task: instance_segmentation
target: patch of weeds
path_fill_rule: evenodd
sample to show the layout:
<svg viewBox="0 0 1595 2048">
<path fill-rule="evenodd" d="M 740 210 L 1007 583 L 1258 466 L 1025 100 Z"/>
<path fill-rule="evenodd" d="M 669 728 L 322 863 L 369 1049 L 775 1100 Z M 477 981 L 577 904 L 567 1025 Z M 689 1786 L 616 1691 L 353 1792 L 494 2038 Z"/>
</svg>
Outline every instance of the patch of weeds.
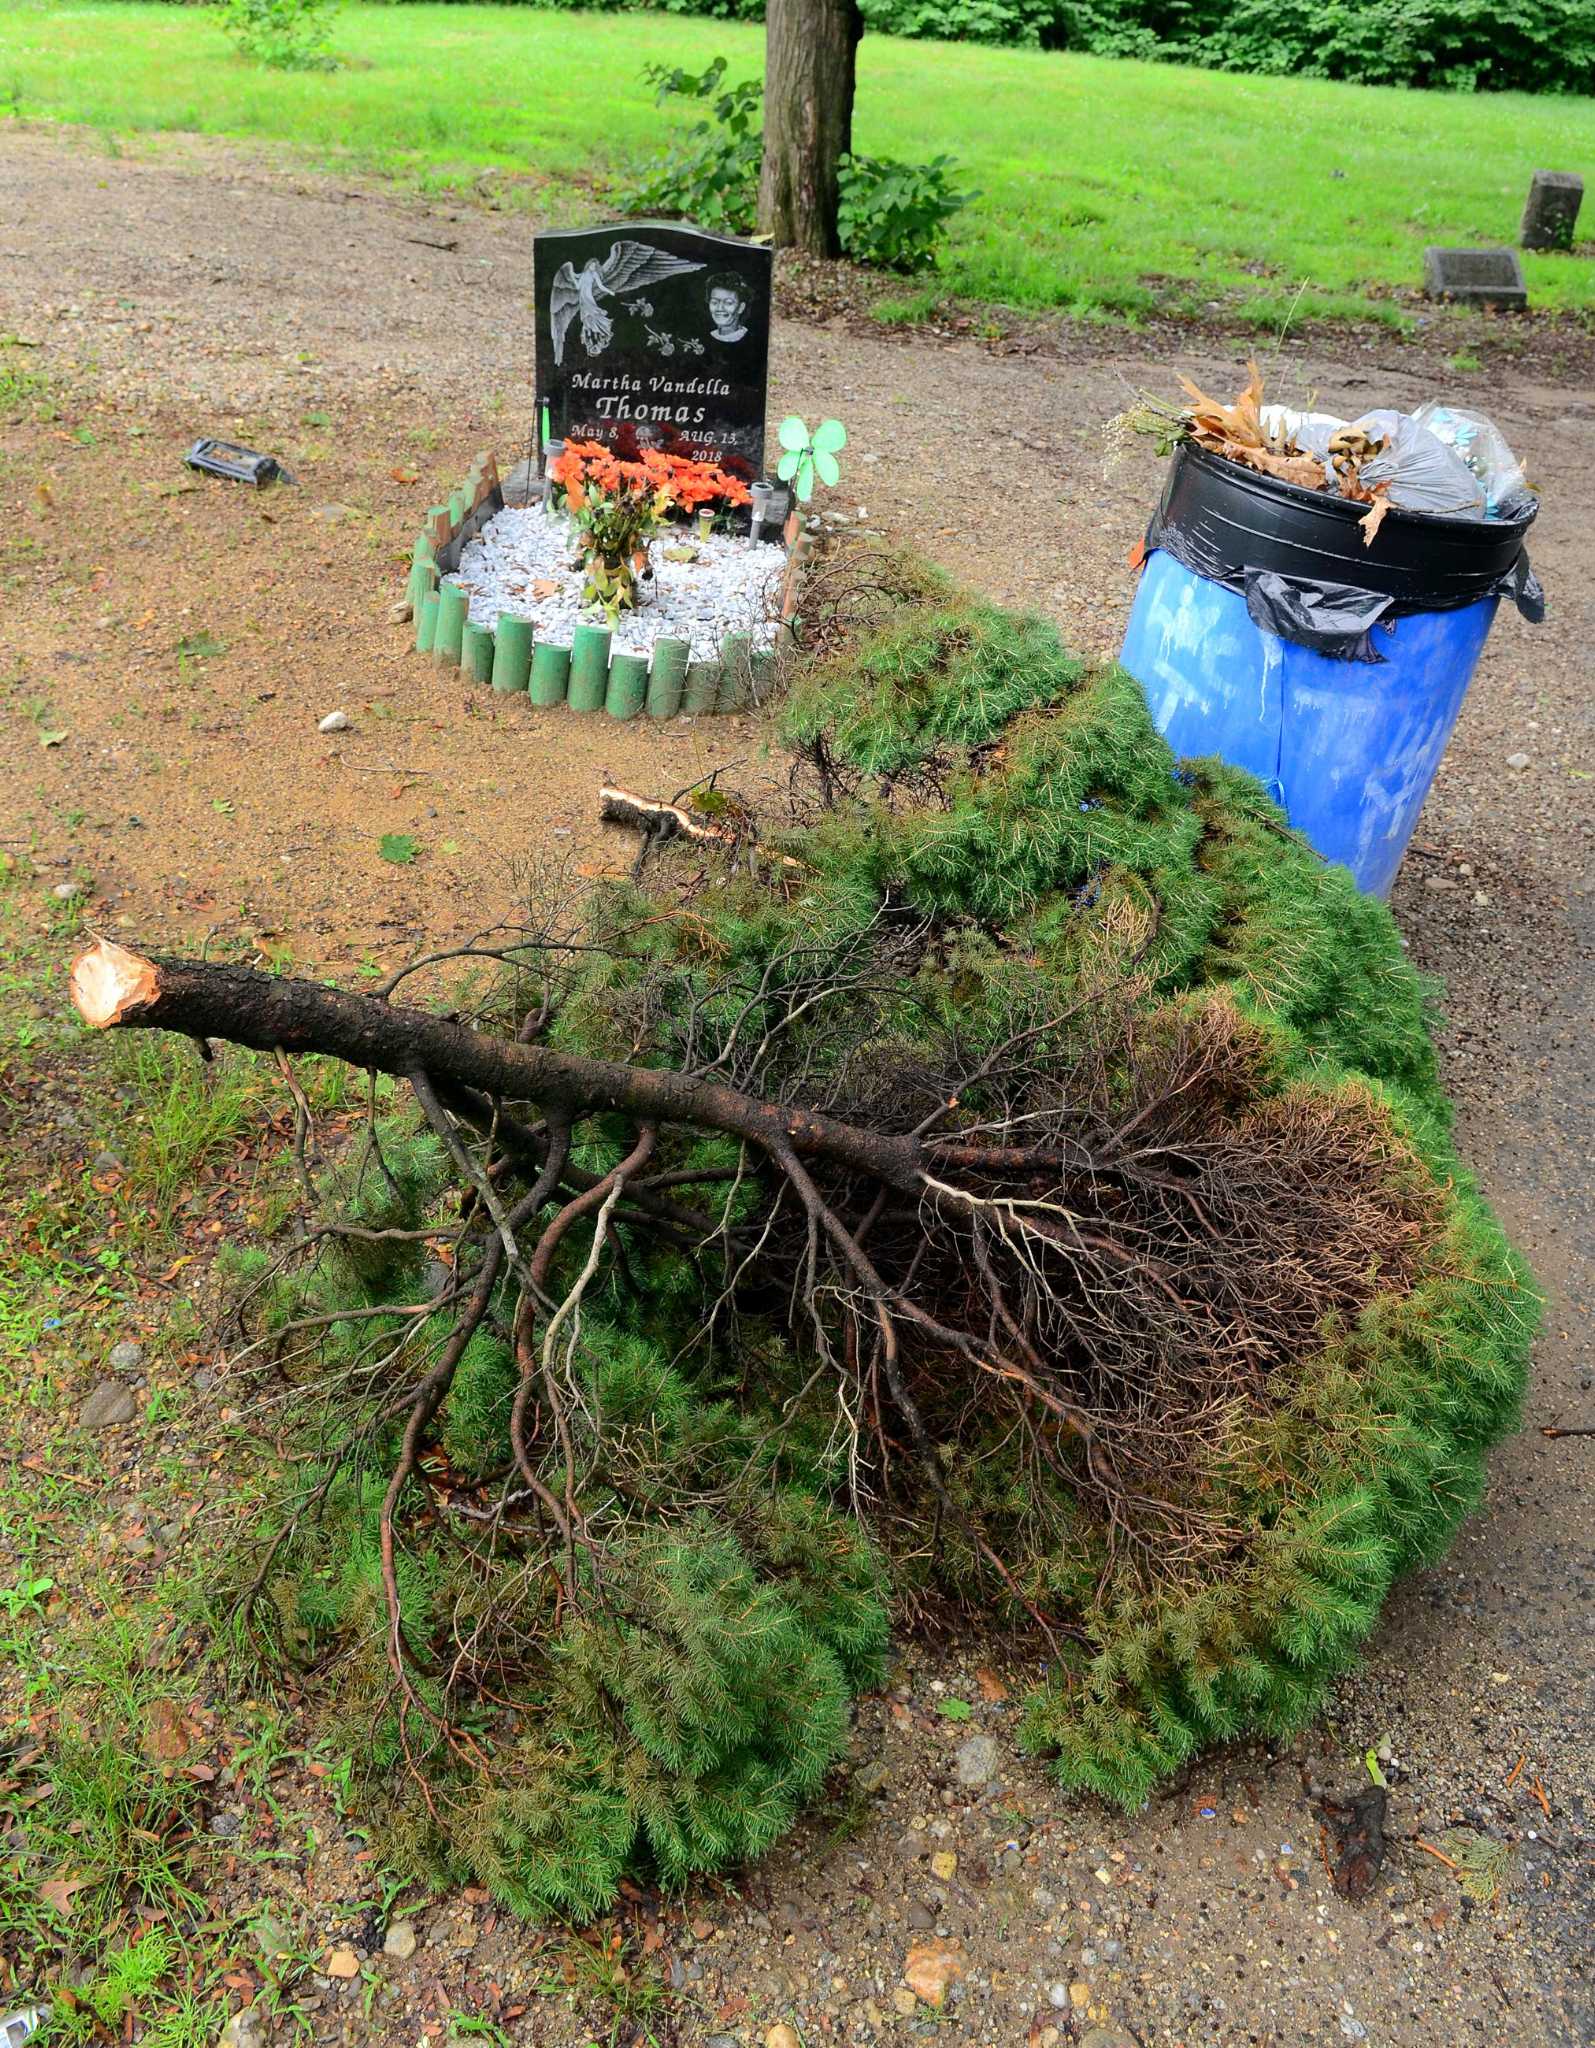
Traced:
<svg viewBox="0 0 1595 2048">
<path fill-rule="evenodd" d="M 870 317 L 875 323 L 890 329 L 909 328 L 930 323 L 944 311 L 944 294 L 931 288 L 923 288 L 906 294 L 880 299 L 870 309 Z"/>
<path fill-rule="evenodd" d="M 181 1200 L 192 1188 L 197 1168 L 235 1148 L 259 1118 L 267 1084 L 257 1063 L 224 1049 L 209 1061 L 199 1061 L 190 1051 L 138 1033 L 111 1036 L 112 1056 L 124 1088 L 131 1094 L 136 1108 L 121 1134 L 128 1163 L 126 1192 L 144 1200 L 158 1228 L 169 1228 Z"/>
<path fill-rule="evenodd" d="M 322 1962 L 323 1945 L 264 1916 L 252 1929 L 259 1949 L 263 1981 L 255 2002 L 266 2015 L 280 2023 L 289 2023 L 301 2034 L 308 2034 L 313 2026 L 313 2009 L 299 2002 L 313 1991 L 312 1981 Z"/>
<path fill-rule="evenodd" d="M 198 659 L 215 657 L 225 652 L 225 643 L 203 627 L 191 634 L 184 636 L 175 644 L 178 655 Z"/>
<path fill-rule="evenodd" d="M 1478 373 L 1483 367 L 1481 358 L 1472 350 L 1461 350 L 1448 357 L 1448 366 L 1452 371 L 1460 373 Z"/>
<path fill-rule="evenodd" d="M 36 1184 L 25 1191 L 8 1221 L 6 1256 L 0 1264 L 0 1359 L 20 1360 L 42 1349 L 55 1333 L 122 1298 L 125 1255 L 119 1247 L 101 1241 L 104 1218 L 95 1208 L 61 1200 L 48 1188 Z"/>
<path fill-rule="evenodd" d="M 218 2001 L 185 1986 L 169 1994 L 160 2010 L 146 2019 L 140 2039 L 140 2048 L 212 2048 L 224 2019 L 224 2010 Z"/>
<path fill-rule="evenodd" d="M 825 1847 L 828 1852 L 862 1835 L 870 1824 L 874 1811 L 874 1802 L 868 1790 L 858 1782 L 856 1775 L 849 1774 L 818 1808 L 815 1816 L 825 1830 Z"/>
<path fill-rule="evenodd" d="M 12 338 L 0 339 L 0 413 L 15 414 L 47 401 L 49 386 L 48 378 L 30 365 L 27 351 Z"/>
<path fill-rule="evenodd" d="M 488 2044 L 488 2048 L 511 2048 L 511 2037 L 498 2023 L 482 2015 L 472 2014 L 451 2008 L 445 2016 L 445 2034 L 447 2038 L 475 2040 Z"/>
<path fill-rule="evenodd" d="M 112 1946 L 98 1970 L 77 1988 L 74 2006 L 64 2008 L 57 2018 L 57 2029 L 64 2039 L 91 2040 L 100 2027 L 117 2031 L 147 2003 L 176 1964 L 179 1953 L 169 1934 L 154 1926 L 133 1940 Z"/>
<path fill-rule="evenodd" d="M 55 1580 L 48 1575 L 26 1576 L 10 1586 L 0 1586 L 0 1618 L 12 1623 L 20 1617 L 37 1617 L 45 1614 L 44 1598 L 55 1586 Z"/>
<path fill-rule="evenodd" d="M 8 1731 L 9 1766 L 0 1786 L 0 1820 L 10 1852 L 0 1866 L 0 1953 L 24 1983 L 69 1964 L 88 1967 L 63 2015 L 58 2039 L 97 2039 L 96 2025 L 120 2032 L 127 2016 L 145 2006 L 180 1962 L 184 1938 L 207 1914 L 200 1787 L 188 1777 L 146 1755 L 140 1739 L 156 1697 L 172 1703 L 170 1676 L 152 1677 L 148 1668 L 156 1617 L 145 1613 L 76 1632 L 74 1668 L 63 1674 L 56 1659 L 25 1658 L 35 1703 L 26 1728 Z M 127 1934 L 130 1914 L 156 1923 L 134 1939 Z"/>
<path fill-rule="evenodd" d="M 203 627 L 177 640 L 174 651 L 177 655 L 179 676 L 187 680 L 196 664 L 217 658 L 226 652 L 225 643 Z"/>
<path fill-rule="evenodd" d="M 576 1993 L 603 2004 L 613 2016 L 617 2036 L 623 2022 L 630 2030 L 630 2039 L 669 1998 L 664 1986 L 629 1955 L 622 1930 L 600 1925 L 570 1939 L 562 1952 Z"/>
</svg>

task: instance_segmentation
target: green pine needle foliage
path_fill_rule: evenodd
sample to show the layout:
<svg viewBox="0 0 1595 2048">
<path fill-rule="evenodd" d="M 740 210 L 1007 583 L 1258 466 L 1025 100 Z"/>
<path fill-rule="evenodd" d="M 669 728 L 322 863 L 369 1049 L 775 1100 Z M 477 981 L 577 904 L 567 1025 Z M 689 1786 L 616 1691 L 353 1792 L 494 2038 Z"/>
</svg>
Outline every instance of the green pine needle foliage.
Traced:
<svg viewBox="0 0 1595 2048">
<path fill-rule="evenodd" d="M 779 1275 L 724 1267 L 712 1233 L 693 1255 L 627 1225 L 624 1261 L 600 1266 L 569 1353 L 572 1438 L 535 1447 L 548 1498 L 572 1500 L 590 1537 L 569 1557 L 538 1509 L 487 1512 L 517 1481 L 509 1440 L 514 1293 L 503 1289 L 434 1419 L 420 1486 L 407 1487 L 395 1565 L 416 1675 L 406 1704 L 389 1667 L 378 1520 L 396 1452 L 394 1371 L 414 1384 L 447 1339 L 448 1317 L 339 1319 L 339 1307 L 398 1307 L 421 1298 L 419 1244 L 340 1239 L 294 1273 L 244 1270 L 257 1326 L 313 1384 L 349 1390 L 359 1429 L 319 1432 L 321 1491 L 279 1559 L 272 1589 L 283 1644 L 320 1682 L 386 1812 L 389 1851 L 430 1872 L 474 1873 L 518 1912 L 597 1913 L 633 1870 L 673 1883 L 747 1859 L 781 1836 L 846 1744 L 851 1699 L 881 1676 L 892 1575 L 1024 1630 L 1035 1607 L 1067 1623 L 1022 1730 L 1063 1784 L 1130 1806 L 1207 1744 L 1299 1727 L 1364 1642 L 1397 1575 L 1438 1556 L 1482 1490 L 1485 1452 L 1515 1423 L 1539 1305 L 1532 1283 L 1452 1152 L 1422 987 L 1386 910 L 1311 852 L 1253 781 L 1217 762 L 1174 762 L 1127 675 L 1075 660 L 1048 623 L 965 601 L 906 570 L 884 623 L 798 671 L 786 737 L 834 770 L 832 796 L 783 842 L 802 868 L 798 884 L 654 865 L 651 882 L 600 888 L 547 1042 L 577 1052 L 681 1065 L 734 1028 L 752 1084 L 900 1129 L 941 1091 L 953 1052 L 964 1069 L 1043 1018 L 1060 1077 L 1093 1074 L 1104 1104 L 1129 1114 L 1195 1033 L 1225 1051 L 1169 1129 L 1170 1143 L 1282 1144 L 1294 1128 L 1324 1136 L 1323 1186 L 1393 1219 L 1346 1307 L 1270 1363 L 1168 1476 L 1162 1504 L 1199 1535 L 1164 1559 L 1126 1550 L 1087 1491 L 1021 1451 L 1009 1411 L 962 1399 L 934 1415 L 943 1498 L 905 1478 L 855 1495 L 834 1386 Z M 391 1120 L 338 1173 L 333 1199 L 367 1228 L 414 1228 L 437 1215 L 450 1175 L 431 1136 Z M 759 1226 L 769 1186 L 724 1138 L 664 1132 L 669 1167 L 718 1171 L 708 1193 L 735 1226 Z M 622 1121 L 594 1117 L 579 1132 L 578 1163 L 601 1173 L 633 1142 Z M 592 1241 L 578 1229 L 560 1249 L 550 1286 L 568 1289 Z M 843 1002 L 803 1003 L 817 976 L 851 993 Z M 1010 1578 L 995 1579 L 973 1530 L 998 1547 Z M 325 1315 L 303 1360 L 305 1313 Z"/>
</svg>

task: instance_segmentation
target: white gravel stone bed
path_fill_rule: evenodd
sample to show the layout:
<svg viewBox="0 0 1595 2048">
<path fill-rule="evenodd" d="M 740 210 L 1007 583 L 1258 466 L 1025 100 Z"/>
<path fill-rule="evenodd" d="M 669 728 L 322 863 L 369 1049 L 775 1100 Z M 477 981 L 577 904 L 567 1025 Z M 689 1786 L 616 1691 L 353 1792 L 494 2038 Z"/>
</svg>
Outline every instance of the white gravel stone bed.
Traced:
<svg viewBox="0 0 1595 2048">
<path fill-rule="evenodd" d="M 670 525 L 649 546 L 653 577 L 640 586 L 638 608 L 620 616 L 611 650 L 647 654 L 659 637 L 675 636 L 689 641 L 694 660 L 714 660 L 727 633 L 749 633 L 756 651 L 773 646 L 779 626 L 780 586 L 787 554 L 783 545 L 718 535 L 700 541 L 685 527 Z M 463 549 L 457 579 L 468 592 L 470 621 L 492 627 L 502 612 L 531 621 L 535 638 L 567 645 L 576 624 L 607 622 L 600 607 L 579 603 L 583 577 L 566 521 L 549 519 L 536 507 L 508 507 L 496 514 Z M 695 553 L 692 561 L 666 560 L 667 552 L 689 548 Z"/>
</svg>

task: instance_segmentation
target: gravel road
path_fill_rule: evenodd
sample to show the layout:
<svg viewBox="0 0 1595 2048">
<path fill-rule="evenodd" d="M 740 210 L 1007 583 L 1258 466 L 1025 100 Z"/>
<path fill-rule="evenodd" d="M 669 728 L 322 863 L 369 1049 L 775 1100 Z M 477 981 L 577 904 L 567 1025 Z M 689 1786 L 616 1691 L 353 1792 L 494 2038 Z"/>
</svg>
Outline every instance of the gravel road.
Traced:
<svg viewBox="0 0 1595 2048">
<path fill-rule="evenodd" d="M 1346 413 L 1453 392 L 1492 411 L 1544 494 L 1534 551 L 1553 609 L 1538 630 L 1503 612 L 1393 899 L 1415 962 L 1446 982 L 1442 1043 L 1465 1150 L 1552 1296 L 1523 1432 L 1496 1455 L 1488 1498 L 1447 1559 L 1397 1592 L 1365 1662 L 1303 1742 L 1212 1755 L 1135 1819 L 1058 1799 L 1010 1741 L 1023 1675 L 991 1644 L 910 1645 L 889 1695 L 861 1709 L 854 1771 L 829 1810 L 738 1883 L 668 1921 L 657 1964 L 676 1995 L 655 2024 L 661 2040 L 752 2042 L 789 2020 L 807 2042 L 948 2039 L 991 2044 L 1555 2044 L 1595 2039 L 1587 1950 L 1595 1772 L 1591 1438 L 1545 1438 L 1542 1426 L 1595 1423 L 1591 1329 L 1592 871 L 1595 759 L 1591 665 L 1595 400 L 1545 346 L 1461 375 L 1431 349 L 1360 335 L 1286 348 L 1269 367 L 1271 390 Z M 10 124 L 0 139 L 0 327 L 38 345 L 11 357 L 49 379 L 59 418 L 16 407 L 0 467 L 5 832 L 36 835 L 46 882 L 86 877 L 96 924 L 150 942 L 201 935 L 284 949 L 303 964 L 395 959 L 423 931 L 440 941 L 505 909 L 526 862 L 602 870 L 630 856 L 591 817 L 601 775 L 668 793 L 717 766 L 754 790 L 778 769 L 756 724 L 736 719 L 650 732 L 484 700 L 414 656 L 385 616 L 418 514 L 486 442 L 512 454 L 531 416 L 530 223 L 521 216 L 432 208 L 196 142 L 141 155 Z M 843 315 L 777 325 L 772 406 L 848 423 L 843 510 L 919 544 L 995 597 L 1044 609 L 1088 652 L 1117 646 L 1130 585 L 1125 563 L 1159 485 L 1145 446 L 1105 474 L 1101 425 L 1136 387 L 1171 393 L 1176 369 L 1226 392 L 1247 345 L 1208 335 L 1171 347 L 1118 332 L 1017 345 L 889 338 Z M 494 1983 L 509 2001 L 538 1970 L 523 1931 L 449 1900 L 422 1918 L 415 1957 L 386 1959 L 372 2018 L 329 1982 L 316 2038 L 414 2043 L 423 2021 Z M 1391 1853 L 1371 1900 L 1352 1907 L 1330 1891 L 1303 1775 L 1351 1781 L 1379 1743 L 1392 1754 Z M 301 480 L 268 498 L 185 478 L 180 450 L 203 431 L 277 450 Z M 1511 1878 L 1493 1905 L 1467 1898 L 1451 1869 L 1417 1845 L 1464 1825 L 1511 1847 Z M 909 1947 L 943 1942 L 960 1974 L 938 2020 L 903 1987 Z M 512 2038 L 578 2042 L 576 2019 L 544 2000 Z M 969 1785 L 955 1758 L 972 1732 L 995 1738 L 995 1774 Z M 415 835 L 422 857 L 401 869 L 376 857 L 382 832 Z M 969 1723 L 936 1711 L 947 1694 L 973 1703 Z M 341 707 L 351 729 L 323 738 L 317 720 Z"/>
</svg>

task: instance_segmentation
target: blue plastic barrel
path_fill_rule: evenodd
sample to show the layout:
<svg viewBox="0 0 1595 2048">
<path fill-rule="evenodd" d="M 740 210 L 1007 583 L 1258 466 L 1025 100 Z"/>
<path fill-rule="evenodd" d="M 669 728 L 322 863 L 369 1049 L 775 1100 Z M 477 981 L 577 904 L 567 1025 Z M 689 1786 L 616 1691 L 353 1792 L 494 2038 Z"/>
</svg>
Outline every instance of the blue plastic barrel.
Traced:
<svg viewBox="0 0 1595 2048">
<path fill-rule="evenodd" d="M 1180 758 L 1216 755 L 1254 774 L 1323 857 L 1346 865 L 1364 890 L 1383 896 L 1391 886 L 1462 705 L 1503 591 L 1510 591 L 1528 617 L 1543 616 L 1543 600 L 1522 545 L 1535 507 L 1500 521 L 1449 519 L 1391 510 L 1368 547 L 1361 531 L 1362 507 L 1333 494 L 1282 483 L 1186 443 L 1179 448 L 1156 516 L 1120 659 L 1141 685 L 1157 727 Z"/>
<path fill-rule="evenodd" d="M 1405 616 L 1372 630 L 1380 664 L 1337 660 L 1282 639 L 1254 625 L 1243 596 L 1186 568 L 1159 550 L 1147 559 L 1123 644 L 1122 664 L 1143 688 L 1155 723 L 1178 757 L 1214 754 L 1254 774 L 1318 852 L 1350 868 L 1361 889 L 1382 896 L 1388 894 L 1451 733 L 1500 600 L 1492 596 L 1455 610 Z"/>
</svg>

